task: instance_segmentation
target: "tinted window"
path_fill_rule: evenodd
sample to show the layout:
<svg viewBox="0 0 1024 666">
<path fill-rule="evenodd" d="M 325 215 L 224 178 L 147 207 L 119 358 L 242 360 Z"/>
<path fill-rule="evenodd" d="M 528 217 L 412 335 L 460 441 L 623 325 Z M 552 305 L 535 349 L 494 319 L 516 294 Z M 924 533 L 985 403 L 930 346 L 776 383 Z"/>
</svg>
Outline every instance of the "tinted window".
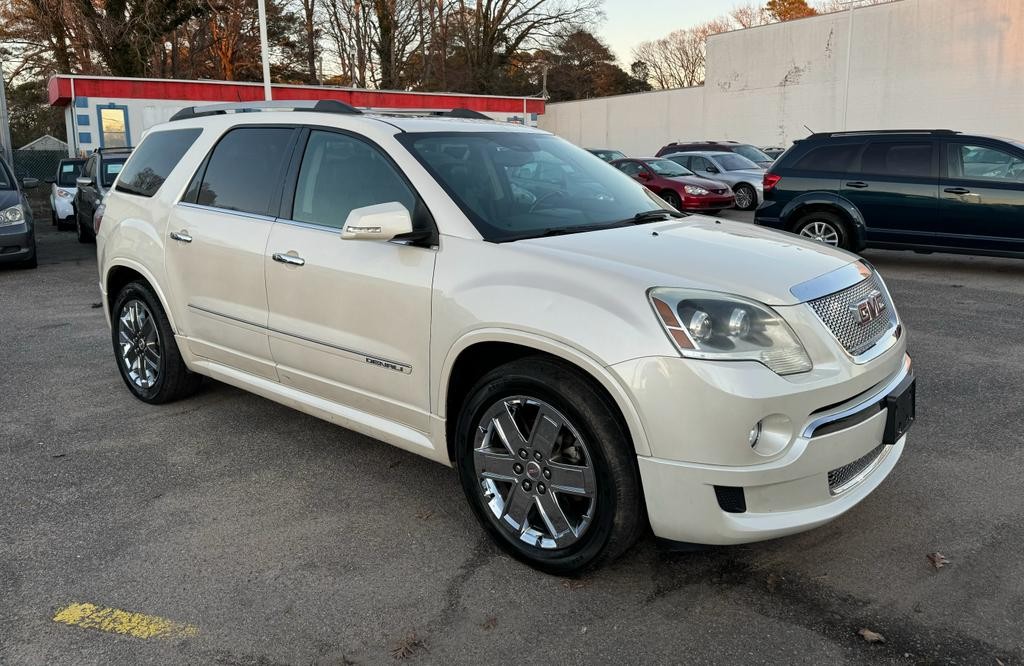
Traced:
<svg viewBox="0 0 1024 666">
<path fill-rule="evenodd" d="M 736 153 L 754 162 L 759 162 L 772 161 L 772 158 L 767 154 L 754 146 L 748 145 L 739 145 L 731 149 Z"/>
<path fill-rule="evenodd" d="M 1018 155 L 985 146 L 965 144 L 948 144 L 948 172 L 950 177 L 1003 181 L 1017 183 L 1024 182 L 1024 160 Z"/>
<path fill-rule="evenodd" d="M 353 209 L 390 202 L 399 202 L 413 214 L 418 199 L 389 161 L 374 147 L 362 141 L 346 135 L 328 132 L 312 131 L 308 140 L 299 173 L 292 213 L 292 219 L 341 229 Z"/>
<path fill-rule="evenodd" d="M 690 169 L 696 172 L 699 171 L 706 171 L 708 167 L 712 166 L 709 161 L 702 157 L 696 156 L 692 156 L 690 162 Z"/>
<path fill-rule="evenodd" d="M 76 179 L 82 172 L 82 168 L 84 164 L 84 160 L 78 160 L 74 161 L 62 161 L 59 167 L 56 182 L 58 186 L 69 187 L 76 187 Z"/>
<path fill-rule="evenodd" d="M 862 157 L 861 173 L 910 177 L 928 177 L 932 172 L 933 143 L 929 142 L 907 143 L 875 143 L 869 144 Z"/>
<path fill-rule="evenodd" d="M 841 144 L 820 146 L 812 149 L 797 161 L 792 168 L 813 171 L 847 172 L 862 144 Z"/>
<path fill-rule="evenodd" d="M 153 196 L 160 188 L 170 173 L 201 133 L 201 128 L 164 131 L 150 134 L 134 152 L 126 164 L 116 190 L 147 197 Z"/>
<path fill-rule="evenodd" d="M 102 166 L 101 182 L 104 187 L 110 187 L 122 169 L 126 160 L 125 156 L 120 158 L 103 158 L 101 162 Z"/>
<path fill-rule="evenodd" d="M 728 171 L 749 170 L 751 169 L 756 170 L 761 168 L 757 164 L 739 154 L 732 153 L 730 154 L 724 154 L 716 155 L 715 159 L 723 170 Z"/>
<path fill-rule="evenodd" d="M 252 127 L 230 130 L 218 143 L 210 157 L 197 197 L 197 204 L 264 215 L 270 214 L 270 204 L 280 185 L 280 175 L 292 133 L 290 128 L 274 128 Z"/>
</svg>

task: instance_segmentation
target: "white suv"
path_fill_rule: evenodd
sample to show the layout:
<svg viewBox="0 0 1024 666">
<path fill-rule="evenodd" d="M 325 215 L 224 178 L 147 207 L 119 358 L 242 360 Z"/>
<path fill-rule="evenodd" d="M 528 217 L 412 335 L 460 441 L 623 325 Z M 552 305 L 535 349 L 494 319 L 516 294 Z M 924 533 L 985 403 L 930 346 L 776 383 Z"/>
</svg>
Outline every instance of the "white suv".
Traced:
<svg viewBox="0 0 1024 666">
<path fill-rule="evenodd" d="M 693 544 L 734 544 L 783 536 L 825 523 L 856 505 L 882 482 L 900 457 L 914 412 L 914 384 L 904 331 L 882 279 L 868 264 L 845 252 L 752 225 L 681 215 L 604 161 L 543 131 L 476 119 L 366 116 L 339 102 L 275 104 L 190 109 L 149 132 L 123 169 L 97 222 L 100 281 L 118 367 L 131 393 L 152 404 L 188 396 L 206 375 L 456 468 L 471 507 L 497 542 L 514 555 L 548 572 L 567 573 L 617 557 L 649 526 L 660 539 Z"/>
</svg>

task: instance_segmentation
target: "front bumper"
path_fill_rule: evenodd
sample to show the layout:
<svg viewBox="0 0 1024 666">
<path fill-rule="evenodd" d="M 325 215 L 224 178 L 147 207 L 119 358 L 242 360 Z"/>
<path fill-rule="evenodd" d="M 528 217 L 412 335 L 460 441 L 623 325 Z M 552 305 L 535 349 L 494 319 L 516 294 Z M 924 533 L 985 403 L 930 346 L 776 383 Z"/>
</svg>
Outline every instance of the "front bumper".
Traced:
<svg viewBox="0 0 1024 666">
<path fill-rule="evenodd" d="M 33 228 L 28 222 L 0 227 L 0 263 L 18 263 L 30 259 L 36 252 Z"/>
<path fill-rule="evenodd" d="M 682 208 L 685 210 L 720 210 L 733 207 L 735 204 L 735 198 L 733 195 L 721 196 L 697 196 L 685 195 L 682 201 Z"/>
<path fill-rule="evenodd" d="M 73 217 L 74 211 L 71 198 L 66 198 L 51 196 L 51 204 L 55 215 L 58 220 L 67 220 Z"/>
<path fill-rule="evenodd" d="M 841 383 L 809 381 L 784 393 L 781 385 L 791 383 L 757 364 L 696 362 L 683 359 L 638 359 L 613 366 L 633 392 L 650 439 L 653 456 L 638 458 L 649 517 L 655 535 L 666 540 L 711 545 L 728 545 L 770 539 L 810 529 L 838 517 L 864 499 L 886 478 L 901 456 L 906 440 L 905 435 L 890 446 L 881 446 L 887 413 L 878 403 L 913 370 L 902 343 L 869 368 L 861 368 Z M 750 449 L 746 435 L 760 418 L 765 424 L 758 447 L 766 441 L 767 450 Z"/>
</svg>

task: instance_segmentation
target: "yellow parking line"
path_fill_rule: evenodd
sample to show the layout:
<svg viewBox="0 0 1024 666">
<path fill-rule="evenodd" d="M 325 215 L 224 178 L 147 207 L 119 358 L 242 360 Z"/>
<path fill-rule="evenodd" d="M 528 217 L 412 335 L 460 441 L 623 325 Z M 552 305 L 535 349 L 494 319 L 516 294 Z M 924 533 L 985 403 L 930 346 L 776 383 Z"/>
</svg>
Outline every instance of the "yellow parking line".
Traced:
<svg viewBox="0 0 1024 666">
<path fill-rule="evenodd" d="M 195 636 L 198 632 L 197 627 L 172 621 L 164 618 L 107 607 L 101 607 L 88 603 L 74 603 L 59 610 L 53 618 L 55 622 L 112 633 L 127 635 L 143 639 L 183 637 Z"/>
</svg>

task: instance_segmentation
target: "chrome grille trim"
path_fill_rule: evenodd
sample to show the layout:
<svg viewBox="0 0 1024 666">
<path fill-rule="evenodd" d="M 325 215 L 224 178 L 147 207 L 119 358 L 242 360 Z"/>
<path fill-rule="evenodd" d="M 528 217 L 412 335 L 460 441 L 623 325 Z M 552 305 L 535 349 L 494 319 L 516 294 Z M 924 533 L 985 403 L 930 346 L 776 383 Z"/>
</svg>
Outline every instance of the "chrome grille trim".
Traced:
<svg viewBox="0 0 1024 666">
<path fill-rule="evenodd" d="M 876 272 L 854 285 L 808 302 L 820 320 L 825 324 L 847 352 L 853 356 L 859 356 L 870 349 L 898 325 L 898 318 L 891 298 L 884 284 Z M 872 321 L 862 324 L 858 320 L 856 313 L 856 305 L 877 290 L 881 294 L 886 308 Z"/>
<path fill-rule="evenodd" d="M 884 458 L 890 446 L 881 444 L 857 460 L 832 470 L 828 474 L 828 482 L 830 494 L 834 496 L 842 493 L 856 485 L 870 474 Z"/>
</svg>

